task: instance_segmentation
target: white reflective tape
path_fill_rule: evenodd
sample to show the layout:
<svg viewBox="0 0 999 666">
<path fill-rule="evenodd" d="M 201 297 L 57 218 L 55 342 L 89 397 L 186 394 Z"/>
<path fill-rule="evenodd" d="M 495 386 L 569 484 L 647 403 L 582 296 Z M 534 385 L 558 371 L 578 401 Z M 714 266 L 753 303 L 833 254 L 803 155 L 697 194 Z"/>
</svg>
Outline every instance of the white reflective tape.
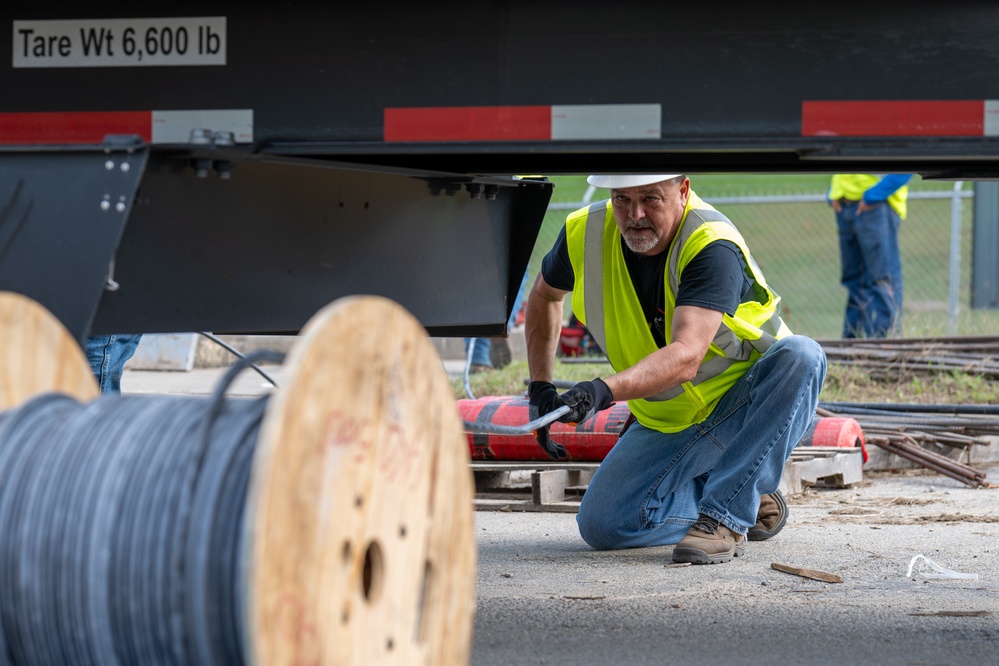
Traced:
<svg viewBox="0 0 999 666">
<path fill-rule="evenodd" d="M 605 139 L 641 139 L 656 140 L 661 138 L 661 104 L 632 104 L 630 105 L 552 105 L 551 110 L 552 121 L 551 136 L 552 140 Z"/>
<path fill-rule="evenodd" d="M 983 136 L 994 136 L 999 135 L 999 100 L 984 100 L 984 113 Z"/>
<path fill-rule="evenodd" d="M 211 132 L 231 132 L 236 143 L 248 143 L 253 141 L 253 109 L 189 110 L 152 111 L 152 144 L 175 143 L 189 143 L 192 130 L 207 130 Z"/>
</svg>

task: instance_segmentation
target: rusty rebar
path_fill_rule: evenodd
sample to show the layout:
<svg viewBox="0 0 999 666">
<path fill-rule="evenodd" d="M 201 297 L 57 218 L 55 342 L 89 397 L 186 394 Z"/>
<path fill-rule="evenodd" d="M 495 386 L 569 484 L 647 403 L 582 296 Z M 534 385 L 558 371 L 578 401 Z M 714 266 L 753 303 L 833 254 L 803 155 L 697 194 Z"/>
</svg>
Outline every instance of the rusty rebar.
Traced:
<svg viewBox="0 0 999 666">
<path fill-rule="evenodd" d="M 876 434 L 867 437 L 867 441 L 892 453 L 931 470 L 955 479 L 972 487 L 987 486 L 986 474 L 970 466 L 957 462 L 928 450 L 916 444 L 909 443 L 881 434 Z"/>
<path fill-rule="evenodd" d="M 979 337 L 975 338 L 907 338 L 859 339 L 825 340 L 820 342 L 830 363 L 859 367 L 877 373 L 919 371 L 931 373 L 948 372 L 960 372 L 992 378 L 999 378 L 999 337 Z"/>
</svg>

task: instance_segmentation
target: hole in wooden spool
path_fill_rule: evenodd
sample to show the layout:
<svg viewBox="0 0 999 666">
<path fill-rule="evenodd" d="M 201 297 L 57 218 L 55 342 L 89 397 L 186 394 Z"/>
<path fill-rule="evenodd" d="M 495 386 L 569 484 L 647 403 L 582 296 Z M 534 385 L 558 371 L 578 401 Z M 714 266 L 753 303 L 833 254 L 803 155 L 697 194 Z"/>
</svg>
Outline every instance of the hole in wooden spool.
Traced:
<svg viewBox="0 0 999 666">
<path fill-rule="evenodd" d="M 370 603 L 377 602 L 383 587 L 385 572 L 385 563 L 382 549 L 376 541 L 372 541 L 365 552 L 362 580 L 362 592 L 365 599 Z"/>
<path fill-rule="evenodd" d="M 394 641 L 392 637 L 389 637 L 386 642 L 386 647 L 387 651 L 391 652 L 394 648 Z"/>
<path fill-rule="evenodd" d="M 399 536 L 401 539 L 406 537 L 407 531 L 406 526 L 404 525 L 400 525 L 399 530 Z"/>
<path fill-rule="evenodd" d="M 420 582 L 420 586 L 419 595 L 417 601 L 417 616 L 415 624 L 415 640 L 419 643 L 425 644 L 427 641 L 426 631 L 427 633 L 426 620 L 429 613 L 427 606 L 432 595 L 432 588 L 435 582 L 433 566 L 428 559 L 425 564 L 423 577 Z"/>
</svg>

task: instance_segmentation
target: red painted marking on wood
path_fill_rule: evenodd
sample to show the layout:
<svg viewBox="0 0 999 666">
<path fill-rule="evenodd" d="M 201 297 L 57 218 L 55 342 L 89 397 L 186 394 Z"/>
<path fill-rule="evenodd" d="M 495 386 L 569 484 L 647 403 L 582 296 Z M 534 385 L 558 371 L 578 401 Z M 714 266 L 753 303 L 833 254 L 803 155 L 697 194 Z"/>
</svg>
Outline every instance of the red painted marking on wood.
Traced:
<svg viewBox="0 0 999 666">
<path fill-rule="evenodd" d="M 394 482 L 404 481 L 407 488 L 414 489 L 418 486 L 420 478 L 419 460 L 422 455 L 422 432 L 409 433 L 399 424 L 394 423 L 389 425 L 384 437 L 386 451 L 379 468 L 389 481 Z"/>
<path fill-rule="evenodd" d="M 274 613 L 279 634 L 283 640 L 292 646 L 294 657 L 292 663 L 296 666 L 319 666 L 320 662 L 318 654 L 317 635 L 316 625 L 312 620 L 302 600 L 293 594 L 289 593 L 281 596 L 275 604 Z"/>
<path fill-rule="evenodd" d="M 361 449 L 366 450 L 370 448 L 370 442 L 361 437 L 370 425 L 370 419 L 365 418 L 359 419 L 355 417 L 344 415 L 340 410 L 332 410 L 327 416 L 326 420 L 325 435 L 319 446 L 317 453 L 321 456 L 326 450 L 342 447 L 349 447 L 359 444 Z"/>
</svg>

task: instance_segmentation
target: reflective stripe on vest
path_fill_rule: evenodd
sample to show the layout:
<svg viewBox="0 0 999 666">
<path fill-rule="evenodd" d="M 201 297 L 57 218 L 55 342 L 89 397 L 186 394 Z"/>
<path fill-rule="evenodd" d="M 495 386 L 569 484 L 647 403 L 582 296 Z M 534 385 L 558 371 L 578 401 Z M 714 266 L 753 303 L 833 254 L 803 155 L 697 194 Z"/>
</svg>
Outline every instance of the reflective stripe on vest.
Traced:
<svg viewBox="0 0 999 666">
<path fill-rule="evenodd" d="M 601 350 L 607 351 L 603 302 L 603 242 L 602 237 L 607 210 L 607 200 L 589 205 L 586 220 L 584 258 L 583 269 L 584 273 L 586 321 L 585 326 Z M 595 275 L 597 279 L 591 282 L 590 278 Z"/>
</svg>

